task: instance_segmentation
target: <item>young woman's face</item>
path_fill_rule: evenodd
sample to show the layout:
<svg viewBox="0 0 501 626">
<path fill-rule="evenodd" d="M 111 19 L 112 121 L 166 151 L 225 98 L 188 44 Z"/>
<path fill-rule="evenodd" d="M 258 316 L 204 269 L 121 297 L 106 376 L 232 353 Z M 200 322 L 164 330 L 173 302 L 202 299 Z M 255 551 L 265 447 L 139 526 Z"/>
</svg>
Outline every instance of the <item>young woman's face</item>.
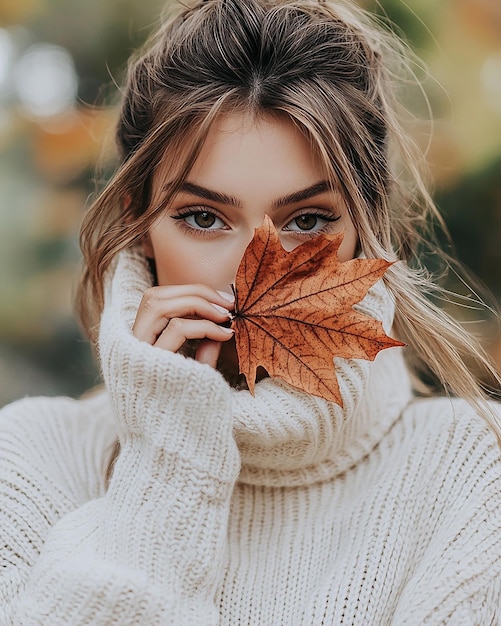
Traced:
<svg viewBox="0 0 501 626">
<path fill-rule="evenodd" d="M 175 197 L 170 206 L 152 226 L 145 247 L 147 255 L 155 259 L 158 285 L 192 284 L 199 283 L 231 293 L 238 266 L 247 245 L 267 214 L 272 218 L 284 247 L 289 250 L 320 233 L 345 232 L 339 255 L 342 261 L 353 258 L 357 247 L 357 234 L 339 193 L 329 187 L 322 170 L 306 139 L 290 122 L 263 118 L 253 122 L 241 115 L 228 115 L 221 118 L 213 127 L 182 189 Z M 153 201 L 159 200 L 168 180 L 169 164 L 165 163 L 154 178 Z"/>
</svg>

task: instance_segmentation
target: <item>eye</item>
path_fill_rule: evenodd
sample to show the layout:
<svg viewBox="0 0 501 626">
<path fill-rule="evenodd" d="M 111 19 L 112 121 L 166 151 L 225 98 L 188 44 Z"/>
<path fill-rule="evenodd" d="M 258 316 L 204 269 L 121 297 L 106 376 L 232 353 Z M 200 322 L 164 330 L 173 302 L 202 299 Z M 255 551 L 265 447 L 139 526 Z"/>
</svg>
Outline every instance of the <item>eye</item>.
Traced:
<svg viewBox="0 0 501 626">
<path fill-rule="evenodd" d="M 309 231 L 313 229 L 317 226 L 318 220 L 318 216 L 311 214 L 305 214 L 297 217 L 291 222 L 301 230 Z"/>
<path fill-rule="evenodd" d="M 317 232 L 323 230 L 327 224 L 339 220 L 341 216 L 336 216 L 311 212 L 309 213 L 304 213 L 293 218 L 283 229 L 287 231 L 298 232 Z"/>
<path fill-rule="evenodd" d="M 191 210 L 171 217 L 176 220 L 183 220 L 188 227 L 197 230 L 211 230 L 224 229 L 225 225 L 223 221 L 212 212 L 205 210 Z"/>
<path fill-rule="evenodd" d="M 190 226 L 204 228 L 202 229 L 210 228 L 217 224 L 217 227 L 221 227 L 216 223 L 219 222 L 222 224 L 222 221 L 213 214 L 207 211 L 201 211 L 199 212 L 193 213 L 185 218 L 185 220 Z"/>
</svg>

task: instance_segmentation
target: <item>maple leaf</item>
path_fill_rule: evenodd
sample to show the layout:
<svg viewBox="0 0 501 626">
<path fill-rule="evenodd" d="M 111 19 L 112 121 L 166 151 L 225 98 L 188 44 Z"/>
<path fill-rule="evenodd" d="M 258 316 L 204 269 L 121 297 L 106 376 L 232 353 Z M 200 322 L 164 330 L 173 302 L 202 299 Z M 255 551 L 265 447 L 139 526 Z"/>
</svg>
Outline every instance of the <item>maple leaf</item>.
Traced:
<svg viewBox="0 0 501 626">
<path fill-rule="evenodd" d="M 235 286 L 235 305 L 232 324 L 234 329 L 240 372 L 245 376 L 249 390 L 254 393 L 257 367 L 262 366 L 270 376 L 279 378 L 296 388 L 343 406 L 332 357 L 357 358 L 372 360 L 383 349 L 404 344 L 386 335 L 381 322 L 351 308 L 363 298 L 369 289 L 385 272 L 392 263 L 381 259 L 355 259 L 340 263 L 337 254 L 344 235 L 319 235 L 289 251 L 284 250 L 271 219 L 267 215 L 246 249 L 237 271 Z"/>
</svg>

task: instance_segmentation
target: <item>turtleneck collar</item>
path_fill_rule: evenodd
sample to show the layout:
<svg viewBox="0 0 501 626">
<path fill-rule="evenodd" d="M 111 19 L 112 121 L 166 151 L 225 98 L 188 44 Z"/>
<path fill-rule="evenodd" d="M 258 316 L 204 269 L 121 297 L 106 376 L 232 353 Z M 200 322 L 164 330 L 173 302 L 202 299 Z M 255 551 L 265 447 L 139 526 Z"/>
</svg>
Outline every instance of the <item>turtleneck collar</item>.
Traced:
<svg viewBox="0 0 501 626">
<path fill-rule="evenodd" d="M 381 351 L 373 362 L 357 359 L 334 359 L 338 379 L 344 407 L 297 390 L 277 379 L 265 379 L 257 383 L 254 397 L 249 391 L 231 389 L 235 437 L 241 454 L 242 466 L 239 482 L 271 486 L 297 486 L 330 479 L 354 466 L 374 449 L 391 427 L 412 398 L 410 378 L 404 363 L 402 348 L 392 348 Z M 116 324 L 131 330 L 144 290 L 153 283 L 146 259 L 135 250 L 124 250 L 118 256 L 112 280 L 115 293 L 120 302 L 115 302 L 115 311 L 120 311 L 120 318 Z M 383 322 L 386 332 L 390 334 L 394 311 L 394 304 L 382 281 L 378 281 L 355 308 Z"/>
<path fill-rule="evenodd" d="M 252 414 L 248 411 L 249 404 L 244 396 L 249 392 L 236 392 L 234 397 L 235 415 L 235 433 L 242 460 L 241 482 L 271 486 L 297 486 L 331 479 L 356 465 L 374 449 L 393 425 L 412 398 L 410 379 L 403 359 L 402 348 L 391 348 L 380 353 L 373 363 L 347 360 L 335 359 L 337 368 L 344 364 L 351 369 L 350 377 L 340 382 L 345 403 L 343 408 L 319 398 L 310 398 L 303 408 L 298 410 L 298 393 L 279 380 L 263 380 L 257 389 Z M 263 394 L 264 388 L 272 386 L 290 390 L 288 397 L 284 394 L 282 403 L 274 402 L 273 393 Z"/>
<path fill-rule="evenodd" d="M 334 358 L 334 364 L 343 402 L 343 406 L 298 392 L 279 380 L 263 380 L 256 388 L 256 396 L 250 414 L 244 391 L 234 395 L 236 428 L 235 432 L 242 459 L 241 482 L 279 486 L 291 486 L 330 479 L 360 462 L 376 446 L 398 418 L 412 398 L 411 380 L 403 358 L 403 348 L 394 347 L 381 351 L 374 361 Z M 387 334 L 391 335 L 395 307 L 394 302 L 381 279 L 368 292 L 362 301 L 354 306 L 355 309 L 381 321 Z M 263 393 L 268 385 L 290 390 L 288 395 L 282 394 L 279 402 L 275 402 L 271 391 Z"/>
</svg>

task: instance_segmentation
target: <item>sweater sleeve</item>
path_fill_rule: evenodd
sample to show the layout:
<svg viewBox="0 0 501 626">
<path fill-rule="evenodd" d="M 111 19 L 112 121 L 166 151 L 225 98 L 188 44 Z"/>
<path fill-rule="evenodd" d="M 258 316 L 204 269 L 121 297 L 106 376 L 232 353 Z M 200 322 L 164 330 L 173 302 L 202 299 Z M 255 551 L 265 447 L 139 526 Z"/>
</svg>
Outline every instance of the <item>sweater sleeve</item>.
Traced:
<svg viewBox="0 0 501 626">
<path fill-rule="evenodd" d="M 120 437 L 121 449 L 106 493 L 83 504 L 65 515 L 50 528 L 39 555 L 11 606 L 11 623 L 27 625 L 44 624 L 58 625 L 197 624 L 210 625 L 219 622 L 214 600 L 225 554 L 226 530 L 230 497 L 239 469 L 239 455 L 233 438 L 229 388 L 221 376 L 210 367 L 138 341 L 128 332 L 110 332 L 101 348 L 106 382 L 113 401 Z M 5 586 L 1 591 L 4 597 L 10 594 Z M 18 497 L 28 499 L 28 485 L 25 493 Z"/>
<path fill-rule="evenodd" d="M 28 398 L 11 404 L 0 410 L 0 624 L 10 624 L 15 605 L 52 527 L 63 517 L 89 500 L 103 495 L 105 488 L 105 477 L 116 439 L 116 431 L 109 417 L 109 404 L 104 394 L 98 394 L 80 402 L 67 398 Z"/>
</svg>

